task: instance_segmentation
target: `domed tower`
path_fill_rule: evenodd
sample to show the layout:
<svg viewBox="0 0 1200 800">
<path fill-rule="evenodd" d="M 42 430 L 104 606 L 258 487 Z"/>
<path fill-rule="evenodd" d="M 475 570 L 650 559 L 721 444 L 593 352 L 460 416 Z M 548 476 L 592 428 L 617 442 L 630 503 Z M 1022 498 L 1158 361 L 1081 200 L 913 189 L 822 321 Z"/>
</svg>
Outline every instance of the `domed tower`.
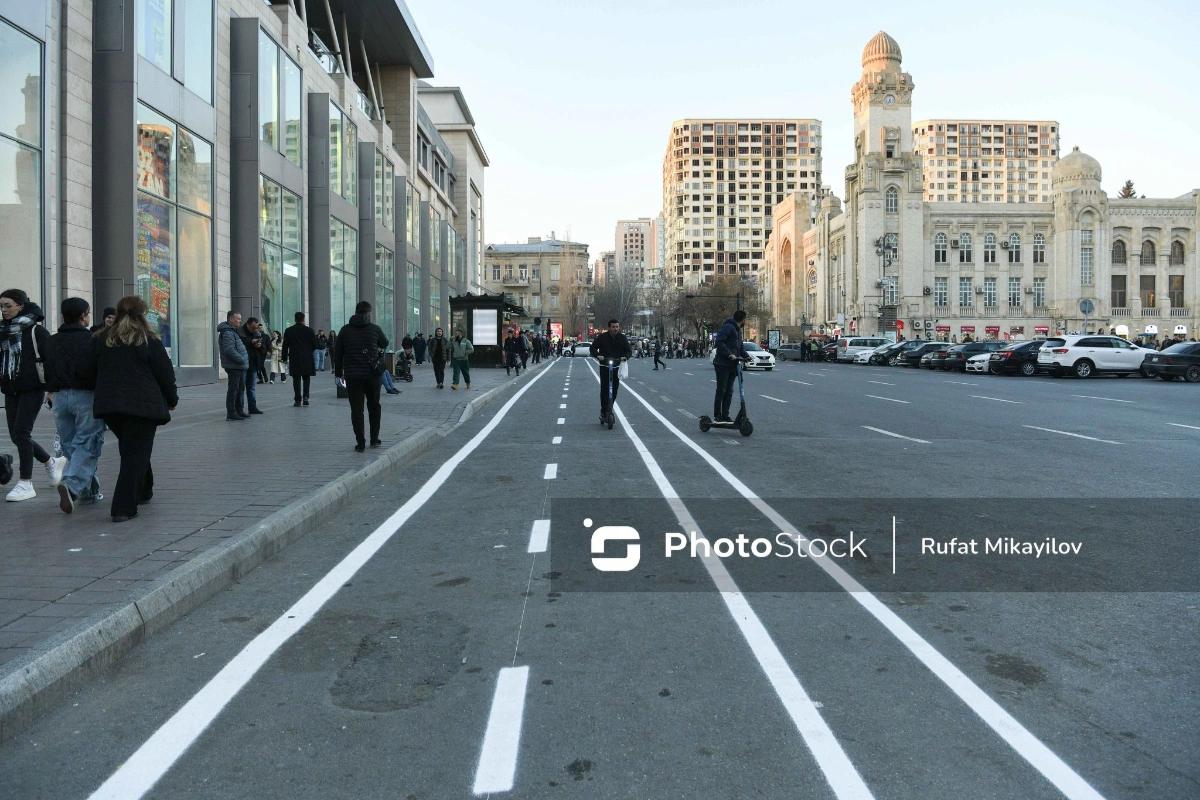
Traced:
<svg viewBox="0 0 1200 800">
<path fill-rule="evenodd" d="M 867 44 L 862 53 L 862 76 L 852 89 L 855 118 L 856 149 L 858 153 L 887 153 L 890 149 L 894 157 L 911 151 L 911 105 L 913 84 L 911 76 L 902 71 L 902 55 L 898 42 L 881 30 Z"/>
<path fill-rule="evenodd" d="M 1074 298 L 1092 298 L 1097 310 L 1090 327 L 1107 315 L 1110 303 L 1111 245 L 1108 198 L 1101 187 L 1102 172 L 1100 163 L 1076 147 L 1056 163 L 1051 174 L 1054 212 L 1054 268 L 1048 276 L 1048 305 L 1070 330 L 1082 329 L 1082 319 Z"/>
</svg>

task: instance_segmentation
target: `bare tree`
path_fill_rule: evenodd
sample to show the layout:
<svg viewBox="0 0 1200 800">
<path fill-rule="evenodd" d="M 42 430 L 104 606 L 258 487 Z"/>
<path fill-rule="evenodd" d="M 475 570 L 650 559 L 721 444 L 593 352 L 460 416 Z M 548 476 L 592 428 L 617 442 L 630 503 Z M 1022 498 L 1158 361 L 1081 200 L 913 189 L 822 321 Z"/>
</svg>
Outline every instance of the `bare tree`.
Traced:
<svg viewBox="0 0 1200 800">
<path fill-rule="evenodd" d="M 628 328 L 632 325 L 634 314 L 639 308 L 639 285 L 633 271 L 628 269 L 616 269 L 605 275 L 604 283 L 596 286 L 593 309 L 598 326 L 610 319 L 617 319 L 624 328 Z"/>
</svg>

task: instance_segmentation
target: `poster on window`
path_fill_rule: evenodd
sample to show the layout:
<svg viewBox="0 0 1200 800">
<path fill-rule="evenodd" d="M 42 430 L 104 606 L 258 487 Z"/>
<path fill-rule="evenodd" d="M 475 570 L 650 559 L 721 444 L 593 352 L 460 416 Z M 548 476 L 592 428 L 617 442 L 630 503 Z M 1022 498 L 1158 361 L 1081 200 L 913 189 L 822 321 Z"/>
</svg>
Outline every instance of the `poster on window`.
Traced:
<svg viewBox="0 0 1200 800">
<path fill-rule="evenodd" d="M 497 338 L 499 325 L 499 312 L 491 309 L 475 309 L 472 313 L 472 343 L 476 346 L 494 346 L 498 344 Z"/>
<path fill-rule="evenodd" d="M 169 180 L 171 165 L 173 130 L 170 126 L 150 123 L 141 123 L 138 127 L 139 138 L 136 168 L 136 180 L 138 188 L 163 197 L 171 197 Z"/>
<path fill-rule="evenodd" d="M 171 347 L 170 324 L 172 238 L 171 210 L 167 204 L 148 197 L 139 196 L 138 201 L 136 285 L 138 294 L 148 305 L 148 320 L 156 329 L 169 353 Z"/>
</svg>

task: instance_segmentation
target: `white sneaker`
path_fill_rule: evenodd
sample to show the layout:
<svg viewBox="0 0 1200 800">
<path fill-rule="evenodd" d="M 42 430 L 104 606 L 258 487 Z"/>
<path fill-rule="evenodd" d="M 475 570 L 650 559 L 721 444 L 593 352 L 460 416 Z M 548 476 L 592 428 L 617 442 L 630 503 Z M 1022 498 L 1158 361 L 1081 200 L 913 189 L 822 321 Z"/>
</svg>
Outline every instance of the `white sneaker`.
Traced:
<svg viewBox="0 0 1200 800">
<path fill-rule="evenodd" d="M 52 457 L 45 465 L 49 481 L 49 486 L 54 489 L 60 484 L 63 472 L 69 460 L 66 457 Z"/>
<path fill-rule="evenodd" d="M 34 498 L 36 494 L 31 481 L 19 481 L 15 487 L 9 492 L 6 498 L 7 502 L 18 502 Z"/>
</svg>

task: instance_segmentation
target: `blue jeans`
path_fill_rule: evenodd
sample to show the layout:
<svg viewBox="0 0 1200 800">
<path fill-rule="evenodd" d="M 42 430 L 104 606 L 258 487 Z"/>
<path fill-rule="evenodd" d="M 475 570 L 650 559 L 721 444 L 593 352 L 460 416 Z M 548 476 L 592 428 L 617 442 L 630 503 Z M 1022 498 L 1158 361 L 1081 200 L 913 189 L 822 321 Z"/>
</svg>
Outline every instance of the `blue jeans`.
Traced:
<svg viewBox="0 0 1200 800">
<path fill-rule="evenodd" d="M 245 391 L 248 411 L 253 411 L 257 410 L 256 386 L 259 378 L 257 369 L 252 368 L 246 371 L 245 384 Z"/>
<path fill-rule="evenodd" d="M 106 427 L 103 420 L 93 418 L 93 392 L 84 390 L 68 389 L 55 393 L 53 412 L 64 456 L 69 460 L 63 473 L 62 482 L 75 498 L 83 500 L 94 499 L 100 492 L 100 486 L 96 472 L 101 455 Z"/>
<path fill-rule="evenodd" d="M 391 391 L 395 389 L 392 374 L 386 370 L 382 374 L 382 385 L 386 390 Z"/>
<path fill-rule="evenodd" d="M 314 351 L 315 368 L 318 370 L 324 370 L 325 364 L 325 358 L 326 354 L 324 350 L 319 349 Z"/>
</svg>

